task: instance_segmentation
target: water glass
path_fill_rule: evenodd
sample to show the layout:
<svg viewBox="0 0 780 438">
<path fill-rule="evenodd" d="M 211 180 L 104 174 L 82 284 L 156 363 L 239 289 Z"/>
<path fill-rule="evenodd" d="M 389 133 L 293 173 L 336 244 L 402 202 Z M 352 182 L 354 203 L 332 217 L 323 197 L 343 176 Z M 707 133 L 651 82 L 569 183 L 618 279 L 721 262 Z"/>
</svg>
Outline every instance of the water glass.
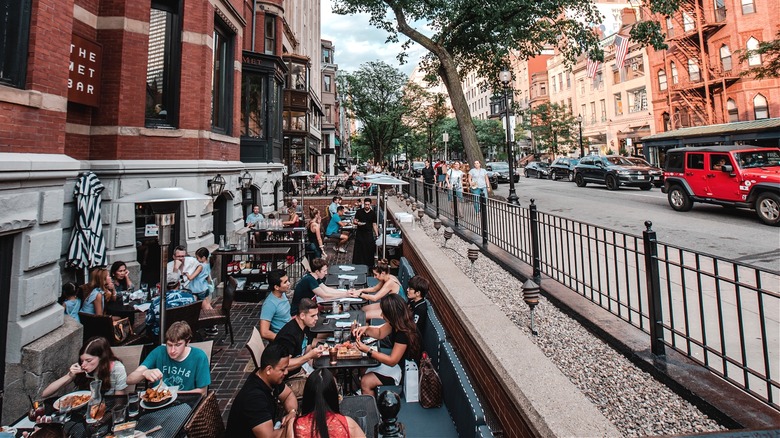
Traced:
<svg viewBox="0 0 780 438">
<path fill-rule="evenodd" d="M 336 365 L 337 363 L 337 356 L 338 352 L 337 348 L 333 347 L 329 348 L 329 364 L 332 365 Z"/>
<path fill-rule="evenodd" d="M 112 407 L 112 416 L 114 424 L 124 423 L 126 416 L 127 405 L 123 404 L 118 404 Z"/>
<path fill-rule="evenodd" d="M 354 286 L 355 280 L 351 279 L 349 281 L 349 288 L 350 290 L 354 289 Z"/>
<path fill-rule="evenodd" d="M 140 402 L 139 393 L 132 393 L 128 394 L 127 405 L 127 415 L 132 418 L 136 417 L 139 413 Z"/>
<path fill-rule="evenodd" d="M 339 277 L 338 288 L 339 289 L 343 289 L 344 287 L 344 283 L 345 283 L 344 279 L 340 278 Z"/>
<path fill-rule="evenodd" d="M 367 434 L 368 434 L 367 427 L 367 412 L 364 410 L 356 410 L 354 413 L 354 417 L 359 427 Z"/>
</svg>

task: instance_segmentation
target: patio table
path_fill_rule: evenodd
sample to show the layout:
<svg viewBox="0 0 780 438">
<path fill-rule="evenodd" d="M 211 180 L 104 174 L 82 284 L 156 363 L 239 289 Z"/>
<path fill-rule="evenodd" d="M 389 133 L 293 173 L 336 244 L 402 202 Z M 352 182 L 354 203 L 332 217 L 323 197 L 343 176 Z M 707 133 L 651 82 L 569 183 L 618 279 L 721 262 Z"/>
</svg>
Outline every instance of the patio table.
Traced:
<svg viewBox="0 0 780 438">
<path fill-rule="evenodd" d="M 351 327 L 337 327 L 335 322 L 340 321 L 350 322 L 357 320 L 360 325 L 365 325 L 366 320 L 365 313 L 361 310 L 349 310 L 350 317 L 341 319 L 329 318 L 325 316 L 319 317 L 315 326 L 310 329 L 311 333 L 331 333 L 337 330 L 345 330 L 349 331 Z"/>
<path fill-rule="evenodd" d="M 365 287 L 366 283 L 366 274 L 358 274 L 340 273 L 335 274 L 329 274 L 326 278 L 324 282 L 327 286 L 332 286 L 330 287 L 338 286 L 340 280 L 339 276 L 345 275 L 351 275 L 357 277 L 353 282 L 353 286 L 360 288 Z M 348 286 L 349 280 L 344 279 L 343 282 L 345 286 Z"/>
<path fill-rule="evenodd" d="M 351 275 L 368 274 L 368 267 L 365 265 L 339 264 L 334 264 L 328 266 L 328 274 L 344 274 Z M 341 269 L 342 266 L 355 268 L 352 270 L 345 270 Z"/>
<path fill-rule="evenodd" d="M 375 430 L 380 421 L 380 415 L 374 397 L 366 395 L 361 395 L 357 396 L 345 396 L 340 403 L 340 408 L 341 414 L 353 418 L 364 431 L 367 438 L 372 438 L 376 436 Z"/>
</svg>

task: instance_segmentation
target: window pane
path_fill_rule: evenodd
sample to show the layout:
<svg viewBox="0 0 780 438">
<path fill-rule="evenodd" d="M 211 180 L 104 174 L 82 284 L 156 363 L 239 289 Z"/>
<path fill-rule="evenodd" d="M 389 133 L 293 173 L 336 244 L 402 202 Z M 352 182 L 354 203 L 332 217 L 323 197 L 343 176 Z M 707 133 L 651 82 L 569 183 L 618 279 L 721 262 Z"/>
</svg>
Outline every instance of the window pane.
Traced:
<svg viewBox="0 0 780 438">
<path fill-rule="evenodd" d="M 615 111 L 616 115 L 623 115 L 622 97 L 620 93 L 614 95 Z"/>
<path fill-rule="evenodd" d="M 756 120 L 769 118 L 768 106 L 766 98 L 763 95 L 759 94 L 754 97 L 753 101 L 754 105 L 755 117 Z"/>
<path fill-rule="evenodd" d="M 739 117 L 737 105 L 733 99 L 728 99 L 727 103 L 728 119 L 729 122 L 737 122 L 739 121 Z"/>
<path fill-rule="evenodd" d="M 731 52 L 727 45 L 723 45 L 720 49 L 721 63 L 724 71 L 730 71 L 732 68 Z"/>
<path fill-rule="evenodd" d="M 275 40 L 276 17 L 270 15 L 265 17 L 265 42 L 264 49 L 266 54 L 274 54 L 275 48 Z"/>
<path fill-rule="evenodd" d="M 266 77 L 257 74 L 253 74 L 245 71 L 242 75 L 242 101 L 241 105 L 242 115 L 242 130 L 241 135 L 256 138 L 264 138 L 265 118 L 265 113 L 266 103 L 263 98 L 267 94 L 265 87 L 266 81 Z"/>
<path fill-rule="evenodd" d="M 754 0 L 742 0 L 742 12 L 743 14 L 747 14 L 754 13 L 755 11 Z"/>
<path fill-rule="evenodd" d="M 20 88 L 24 88 L 27 63 L 27 49 L 29 44 L 30 0 L 0 0 L 0 83 Z"/>
<path fill-rule="evenodd" d="M 756 66 L 761 64 L 761 54 L 752 53 L 748 59 L 748 64 L 751 66 Z M 758 40 L 752 37 L 747 40 L 747 49 L 750 51 L 754 51 L 759 48 L 759 44 Z"/>
<path fill-rule="evenodd" d="M 175 119 L 175 104 L 177 97 L 174 75 L 174 60 L 178 55 L 178 46 L 173 40 L 177 34 L 174 30 L 176 15 L 171 12 L 153 8 L 150 14 L 150 22 L 147 67 L 146 90 L 146 124 L 152 126 L 163 125 L 172 126 Z"/>
<path fill-rule="evenodd" d="M 678 71 L 675 63 L 673 61 L 670 63 L 670 67 L 672 75 L 672 84 L 678 84 L 679 79 L 678 76 Z"/>
<path fill-rule="evenodd" d="M 214 29 L 213 69 L 212 74 L 212 127 L 219 132 L 228 133 L 232 106 L 230 99 L 230 92 L 232 88 L 232 82 L 233 62 L 231 50 L 231 35 L 223 29 L 219 27 Z"/>
<path fill-rule="evenodd" d="M 667 90 L 667 79 L 665 71 L 663 69 L 658 71 L 658 75 L 659 91 L 663 91 Z"/>
</svg>

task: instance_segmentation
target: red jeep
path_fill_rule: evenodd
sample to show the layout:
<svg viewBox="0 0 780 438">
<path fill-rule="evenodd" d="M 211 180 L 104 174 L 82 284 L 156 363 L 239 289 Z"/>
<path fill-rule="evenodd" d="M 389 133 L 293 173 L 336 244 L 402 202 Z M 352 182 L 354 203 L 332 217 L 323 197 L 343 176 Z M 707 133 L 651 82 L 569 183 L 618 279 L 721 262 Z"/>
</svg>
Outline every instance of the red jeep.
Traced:
<svg viewBox="0 0 780 438">
<path fill-rule="evenodd" d="M 668 150 L 666 157 L 663 192 L 668 194 L 668 201 L 672 208 L 678 211 L 689 211 L 695 202 L 701 202 L 722 205 L 726 207 L 754 208 L 760 220 L 769 225 L 780 225 L 780 149 L 736 145 L 732 146 L 691 147 Z"/>
</svg>

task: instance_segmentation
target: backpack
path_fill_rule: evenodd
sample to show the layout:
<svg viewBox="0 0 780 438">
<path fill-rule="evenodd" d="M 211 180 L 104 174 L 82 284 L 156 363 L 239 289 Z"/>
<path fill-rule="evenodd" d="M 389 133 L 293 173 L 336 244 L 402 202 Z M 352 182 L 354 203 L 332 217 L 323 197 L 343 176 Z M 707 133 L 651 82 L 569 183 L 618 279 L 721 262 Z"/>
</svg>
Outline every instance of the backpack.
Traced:
<svg viewBox="0 0 780 438">
<path fill-rule="evenodd" d="M 436 408 L 442 406 L 442 386 L 440 378 L 433 366 L 430 359 L 425 352 L 420 362 L 419 402 L 422 408 Z"/>
</svg>

